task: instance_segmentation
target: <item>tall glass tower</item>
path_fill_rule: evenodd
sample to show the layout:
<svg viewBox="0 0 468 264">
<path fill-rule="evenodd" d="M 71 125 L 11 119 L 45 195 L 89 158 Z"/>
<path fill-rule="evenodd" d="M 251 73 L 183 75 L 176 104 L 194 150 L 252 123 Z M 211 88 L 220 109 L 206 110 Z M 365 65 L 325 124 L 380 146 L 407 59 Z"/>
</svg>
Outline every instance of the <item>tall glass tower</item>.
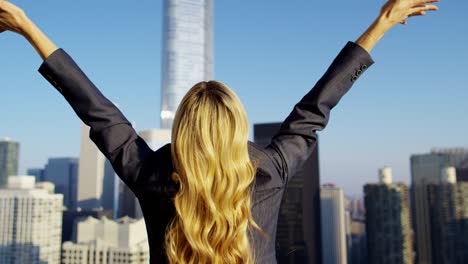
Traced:
<svg viewBox="0 0 468 264">
<path fill-rule="evenodd" d="M 213 79 L 213 0 L 164 0 L 163 12 L 164 16 L 163 27 L 162 77 L 161 112 L 161 128 L 168 129 L 172 127 L 172 123 L 178 106 L 181 100 L 188 90 L 196 83 Z"/>
<path fill-rule="evenodd" d="M 19 146 L 19 142 L 14 141 L 10 138 L 0 138 L 0 188 L 7 188 L 7 182 L 8 176 L 13 175 L 18 175 Z"/>
</svg>

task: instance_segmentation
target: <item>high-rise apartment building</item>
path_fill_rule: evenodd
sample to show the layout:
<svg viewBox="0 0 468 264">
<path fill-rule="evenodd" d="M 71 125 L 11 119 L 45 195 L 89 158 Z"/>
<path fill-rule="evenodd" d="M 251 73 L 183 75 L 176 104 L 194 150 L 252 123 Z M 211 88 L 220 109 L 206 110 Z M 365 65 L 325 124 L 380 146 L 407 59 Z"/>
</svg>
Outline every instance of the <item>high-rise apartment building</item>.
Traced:
<svg viewBox="0 0 468 264">
<path fill-rule="evenodd" d="M 416 251 L 417 263 L 426 264 L 432 264 L 431 244 L 432 244 L 427 188 L 428 184 L 437 184 L 441 182 L 442 174 L 442 169 L 448 166 L 458 167 L 468 159 L 468 149 L 458 148 L 448 148 L 446 149 L 433 149 L 430 153 L 422 154 L 412 155 L 410 159 L 411 163 L 412 195 L 412 206 L 414 221 L 414 228 L 416 237 Z"/>
<path fill-rule="evenodd" d="M 284 191 L 278 218 L 276 241 L 277 246 L 276 250 L 278 263 L 294 263 L 317 264 L 322 263 L 322 253 L 320 223 L 320 187 L 318 155 L 318 141 L 315 148 L 302 168 L 299 169 L 289 182 Z M 272 138 L 279 130 L 281 123 L 254 124 L 254 142 L 264 147 L 270 143 Z"/>
<path fill-rule="evenodd" d="M 431 226 L 432 243 L 431 252 L 433 264 L 463 264 L 468 263 L 468 251 L 466 250 L 468 243 L 468 182 L 457 182 L 456 178 L 455 167 L 445 167 L 442 172 L 442 179 L 441 183 L 433 184 L 428 184 L 428 197 L 429 211 Z"/>
<path fill-rule="evenodd" d="M 367 237 L 368 263 L 405 264 L 414 264 L 413 240 L 411 229 L 408 188 L 405 184 L 399 183 L 392 183 L 391 169 L 387 167 L 379 170 L 380 178 L 380 183 L 374 184 L 368 184 L 364 185 L 366 213 L 366 229 Z"/>
<path fill-rule="evenodd" d="M 346 224 L 345 209 L 345 202 L 344 193 L 342 189 L 332 184 L 326 184 L 321 187 L 321 218 L 322 256 L 324 264 L 344 264 L 348 263 L 347 258 Z"/>
<path fill-rule="evenodd" d="M 205 81 L 213 79 L 213 0 L 163 0 L 163 15 L 164 19 L 163 24 L 163 47 L 161 107 L 161 128 L 166 129 L 171 128 L 174 116 L 181 99 L 192 86 L 201 81 Z"/>
<path fill-rule="evenodd" d="M 3 137 L 5 138 L 0 138 L 0 188 L 7 186 L 8 176 L 13 175 L 17 175 L 18 173 L 19 148 L 19 143 L 8 137 Z"/>
<path fill-rule="evenodd" d="M 0 191 L 0 263 L 5 264 L 42 263 L 59 263 L 60 259 L 60 253 L 62 222 L 63 194 L 54 194 L 54 187 L 52 183 L 44 182 L 35 184 L 35 176 L 10 176 L 8 179 L 8 184 L 7 188 Z"/>
<path fill-rule="evenodd" d="M 105 264 L 109 263 L 120 264 L 128 263 L 139 264 L 149 264 L 149 249 L 144 219 L 135 220 L 127 217 L 121 218 L 115 221 L 110 220 L 105 217 L 98 219 L 92 217 L 88 217 L 84 221 L 78 222 L 76 230 L 76 239 L 73 241 L 64 242 L 62 248 L 62 255 L 61 259 L 63 264 Z"/>
</svg>

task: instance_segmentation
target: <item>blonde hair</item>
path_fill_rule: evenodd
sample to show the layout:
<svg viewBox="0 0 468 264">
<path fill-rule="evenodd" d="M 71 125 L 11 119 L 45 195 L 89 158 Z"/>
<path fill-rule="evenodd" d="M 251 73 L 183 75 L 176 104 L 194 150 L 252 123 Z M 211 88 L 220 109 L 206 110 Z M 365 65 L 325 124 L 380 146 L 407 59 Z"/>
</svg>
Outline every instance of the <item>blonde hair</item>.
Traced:
<svg viewBox="0 0 468 264">
<path fill-rule="evenodd" d="M 249 264 L 255 262 L 254 253 L 250 247 L 248 236 L 249 224 L 265 236 L 267 236 L 255 222 L 251 214 L 251 185 L 254 180 L 256 170 L 248 155 L 248 137 L 249 127 L 246 113 L 238 97 L 229 87 L 218 81 L 199 82 L 191 88 L 182 100 L 175 115 L 172 131 L 171 153 L 175 171 L 171 176 L 180 185 L 174 199 L 176 214 L 165 233 L 165 248 L 169 263 L 236 263 Z"/>
</svg>

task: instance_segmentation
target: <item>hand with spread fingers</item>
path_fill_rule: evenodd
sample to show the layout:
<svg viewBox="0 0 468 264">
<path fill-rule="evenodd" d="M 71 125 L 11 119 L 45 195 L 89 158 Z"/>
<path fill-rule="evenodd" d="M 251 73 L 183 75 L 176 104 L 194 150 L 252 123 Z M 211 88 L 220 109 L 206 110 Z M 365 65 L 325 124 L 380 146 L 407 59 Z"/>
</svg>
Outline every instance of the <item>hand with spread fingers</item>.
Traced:
<svg viewBox="0 0 468 264">
<path fill-rule="evenodd" d="M 381 10 L 380 17 L 388 22 L 390 27 L 394 26 L 395 24 L 400 23 L 406 25 L 407 23 L 406 18 L 413 16 L 421 16 L 426 14 L 426 11 L 433 11 L 438 10 L 437 6 L 429 3 L 439 2 L 439 0 L 390 0 L 385 3 Z"/>
<path fill-rule="evenodd" d="M 356 41 L 357 43 L 369 52 L 370 52 L 377 42 L 382 38 L 385 33 L 397 24 L 401 24 L 406 25 L 407 23 L 406 19 L 413 16 L 422 16 L 426 14 L 426 11 L 433 11 L 438 10 L 437 6 L 430 3 L 438 2 L 441 0 L 388 0 L 382 7 L 376 20 L 371 25 Z"/>
</svg>

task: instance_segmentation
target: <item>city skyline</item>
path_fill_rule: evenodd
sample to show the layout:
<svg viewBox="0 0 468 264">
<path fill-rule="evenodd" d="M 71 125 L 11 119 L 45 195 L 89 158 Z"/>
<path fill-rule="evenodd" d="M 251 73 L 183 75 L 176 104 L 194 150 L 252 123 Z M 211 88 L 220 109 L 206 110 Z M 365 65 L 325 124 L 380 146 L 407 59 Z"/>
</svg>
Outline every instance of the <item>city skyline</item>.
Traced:
<svg viewBox="0 0 468 264">
<path fill-rule="evenodd" d="M 361 185 L 372 179 L 376 168 L 387 165 L 393 168 L 396 181 L 410 182 L 410 154 L 428 152 L 433 147 L 466 146 L 465 134 L 468 128 L 463 115 L 468 109 L 464 101 L 468 93 L 462 84 L 467 83 L 468 52 L 464 47 L 468 34 L 459 34 L 467 31 L 468 18 L 461 12 L 468 3 L 457 3 L 442 1 L 437 15 L 408 20 L 408 26 L 398 26 L 388 33 L 371 53 L 376 63 L 355 85 L 332 112 L 328 127 L 321 133 L 321 153 L 320 168 L 323 182 L 334 182 L 343 187 L 347 194 L 361 194 Z M 234 89 L 244 103 L 251 124 L 282 121 L 296 103 L 316 82 L 346 41 L 356 39 L 377 15 L 381 3 L 365 2 L 364 7 L 357 9 L 352 2 L 332 1 L 316 4 L 300 2 L 289 5 L 260 1 L 246 4 L 217 1 L 215 5 L 215 78 L 223 81 Z M 161 57 L 162 3 L 146 1 L 130 7 L 105 1 L 93 2 L 90 10 L 86 2 L 68 3 L 52 0 L 47 3 L 20 3 L 26 11 L 57 44 L 72 54 L 104 94 L 120 105 L 123 112 L 136 126 L 136 130 L 160 127 L 159 114 L 155 109 L 159 109 L 161 78 Z M 44 165 L 48 157 L 79 156 L 79 120 L 64 100 L 36 71 L 41 61 L 26 41 L 11 33 L 1 35 L 2 53 L 9 59 L 12 53 L 14 60 L 2 69 L 2 101 L 0 111 L 10 114 L 2 119 L 0 137 L 10 137 L 21 143 L 20 166 L 19 174 L 24 174 L 27 169 Z M 45 12 L 54 12 L 56 16 L 44 17 Z M 268 94 L 268 100 L 259 100 L 262 94 Z M 288 19 L 277 19 L 284 14 Z M 445 43 L 451 38 L 450 47 Z"/>
</svg>

